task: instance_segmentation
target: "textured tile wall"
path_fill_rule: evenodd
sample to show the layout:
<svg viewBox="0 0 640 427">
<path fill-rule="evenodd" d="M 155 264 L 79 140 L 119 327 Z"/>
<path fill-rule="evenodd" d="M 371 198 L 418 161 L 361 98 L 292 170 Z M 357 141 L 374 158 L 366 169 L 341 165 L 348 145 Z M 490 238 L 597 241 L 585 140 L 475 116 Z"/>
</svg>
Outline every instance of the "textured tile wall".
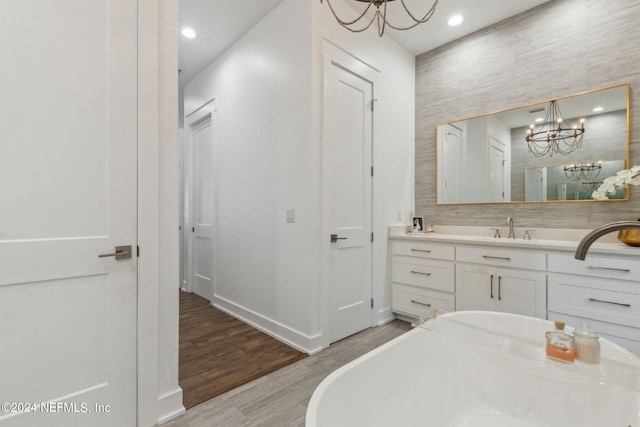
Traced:
<svg viewBox="0 0 640 427">
<path fill-rule="evenodd" d="M 640 187 L 632 187 L 631 198 L 628 202 L 601 202 L 460 205 L 436 206 L 436 170 L 435 129 L 438 124 L 540 101 L 623 83 L 631 84 L 630 123 L 630 164 L 640 164 L 640 98 L 635 96 L 640 90 L 640 0 L 554 0 L 548 3 L 417 57 L 416 62 L 416 153 L 415 194 L 416 214 L 425 216 L 426 223 L 436 224 L 486 226 L 502 225 L 506 216 L 513 216 L 518 227 L 573 228 L 592 228 L 607 222 L 640 218 Z"/>
</svg>

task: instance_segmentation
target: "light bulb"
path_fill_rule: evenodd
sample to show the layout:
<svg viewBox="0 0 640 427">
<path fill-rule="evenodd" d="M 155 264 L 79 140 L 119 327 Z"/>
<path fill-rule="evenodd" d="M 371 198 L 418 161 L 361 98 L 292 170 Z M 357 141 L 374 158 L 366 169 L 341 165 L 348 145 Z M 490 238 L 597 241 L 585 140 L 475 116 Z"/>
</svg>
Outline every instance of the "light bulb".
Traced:
<svg viewBox="0 0 640 427">
<path fill-rule="evenodd" d="M 192 28 L 186 27 L 181 30 L 181 33 L 184 37 L 189 38 L 191 39 L 196 37 L 196 33 Z"/>
</svg>

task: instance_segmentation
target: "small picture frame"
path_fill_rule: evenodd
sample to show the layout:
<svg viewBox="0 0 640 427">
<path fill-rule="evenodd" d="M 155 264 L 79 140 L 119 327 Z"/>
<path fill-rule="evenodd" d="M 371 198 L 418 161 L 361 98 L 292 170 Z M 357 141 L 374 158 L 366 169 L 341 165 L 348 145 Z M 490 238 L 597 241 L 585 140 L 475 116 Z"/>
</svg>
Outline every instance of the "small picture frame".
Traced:
<svg viewBox="0 0 640 427">
<path fill-rule="evenodd" d="M 411 233 L 425 233 L 424 222 L 424 218 L 421 216 L 412 216 L 411 221 Z"/>
</svg>

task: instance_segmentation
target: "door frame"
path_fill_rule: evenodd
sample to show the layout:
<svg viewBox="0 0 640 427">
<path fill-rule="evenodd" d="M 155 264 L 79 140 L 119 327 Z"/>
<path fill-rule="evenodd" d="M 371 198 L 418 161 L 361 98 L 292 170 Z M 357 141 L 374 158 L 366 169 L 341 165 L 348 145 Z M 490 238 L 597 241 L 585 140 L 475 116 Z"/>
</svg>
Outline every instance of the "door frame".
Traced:
<svg viewBox="0 0 640 427">
<path fill-rule="evenodd" d="M 211 164 L 213 180 L 213 189 L 212 194 L 213 212 L 212 225 L 213 233 L 211 241 L 211 264 L 212 268 L 210 296 L 212 304 L 215 291 L 215 280 L 217 243 L 218 193 L 217 140 L 218 136 L 217 99 L 212 98 L 185 117 L 186 148 L 185 165 L 185 198 L 184 202 L 185 212 L 185 225 L 188 243 L 185 248 L 185 260 L 186 268 L 187 292 L 193 292 L 193 286 L 195 242 L 194 233 L 190 230 L 195 224 L 195 155 L 196 151 L 189 127 L 196 124 L 210 116 L 212 131 L 212 153 Z"/>
<path fill-rule="evenodd" d="M 322 185 L 321 200 L 321 223 L 319 240 L 321 247 L 321 293 L 320 297 L 321 305 L 321 329 L 322 333 L 320 343 L 324 349 L 331 344 L 329 332 L 331 321 L 331 306 L 330 255 L 331 245 L 329 237 L 331 233 L 330 211 L 328 207 L 329 196 L 328 191 L 328 162 L 326 150 L 322 149 L 321 180 Z M 380 71 L 370 64 L 330 41 L 324 38 L 322 42 L 323 76 L 327 74 L 328 67 L 338 66 L 359 77 L 372 83 L 372 95 L 375 100 L 376 90 L 380 83 Z M 375 167 L 375 155 L 377 119 L 377 111 L 374 107 L 372 118 L 371 164 Z M 381 303 L 374 300 L 374 305 L 371 311 L 370 327 L 377 326 L 376 315 Z M 372 181 L 371 190 L 371 222 L 372 232 L 375 227 L 375 215 L 373 211 L 375 181 Z M 371 288 L 371 296 L 374 297 L 373 263 L 374 243 L 372 243 L 370 266 Z M 322 124 L 321 144 L 324 148 L 324 124 Z M 325 91 L 327 85 L 323 85 Z"/>
<path fill-rule="evenodd" d="M 177 261 L 179 257 L 179 225 L 178 112 L 179 95 L 178 90 L 178 5 L 177 0 L 138 0 L 138 6 L 138 183 L 138 243 L 140 250 L 138 266 L 138 403 L 138 425 L 145 426 L 160 424 L 182 415 L 185 411 L 182 401 L 182 390 L 178 385 L 179 337 L 179 270 Z"/>
</svg>

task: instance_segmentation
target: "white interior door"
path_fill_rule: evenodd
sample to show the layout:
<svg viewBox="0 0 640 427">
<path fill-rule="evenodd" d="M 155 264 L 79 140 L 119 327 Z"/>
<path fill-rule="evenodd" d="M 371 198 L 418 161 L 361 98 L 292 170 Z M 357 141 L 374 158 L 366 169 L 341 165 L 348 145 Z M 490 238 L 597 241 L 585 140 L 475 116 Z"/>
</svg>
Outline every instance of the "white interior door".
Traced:
<svg viewBox="0 0 640 427">
<path fill-rule="evenodd" d="M 505 200 L 505 155 L 504 144 L 492 137 L 489 137 L 489 202 L 501 202 Z"/>
<path fill-rule="evenodd" d="M 136 426 L 137 232 L 137 2 L 125 0 L 0 1 L 0 76 L 2 99 L 0 106 L 0 337 L 0 401 L 15 404 L 1 407 L 0 426 Z M 116 246 L 131 245 L 132 258 L 98 257 L 113 252 Z"/>
<path fill-rule="evenodd" d="M 372 84 L 332 62 L 325 71 L 324 128 L 324 141 L 326 152 L 325 165 L 331 234 L 336 235 L 330 249 L 330 342 L 334 342 L 371 326 L 371 251 L 372 209 L 371 201 L 372 185 L 371 167 L 372 163 Z"/>
<path fill-rule="evenodd" d="M 525 168 L 525 201 L 543 201 L 547 199 L 546 188 L 546 167 L 540 168 Z"/>
<path fill-rule="evenodd" d="M 214 182 L 215 176 L 214 172 L 215 126 L 215 106 L 213 100 L 186 118 L 188 132 L 189 144 L 193 154 L 191 166 L 192 171 L 191 228 L 191 237 L 190 272 L 191 290 L 198 295 L 211 301 L 213 297 L 213 258 L 214 247 L 213 243 L 214 223 Z"/>
<path fill-rule="evenodd" d="M 438 127 L 438 171 L 439 180 L 438 203 L 459 203 L 461 200 L 461 161 L 463 154 L 463 147 L 464 137 L 463 130 L 448 123 L 447 125 Z"/>
</svg>

